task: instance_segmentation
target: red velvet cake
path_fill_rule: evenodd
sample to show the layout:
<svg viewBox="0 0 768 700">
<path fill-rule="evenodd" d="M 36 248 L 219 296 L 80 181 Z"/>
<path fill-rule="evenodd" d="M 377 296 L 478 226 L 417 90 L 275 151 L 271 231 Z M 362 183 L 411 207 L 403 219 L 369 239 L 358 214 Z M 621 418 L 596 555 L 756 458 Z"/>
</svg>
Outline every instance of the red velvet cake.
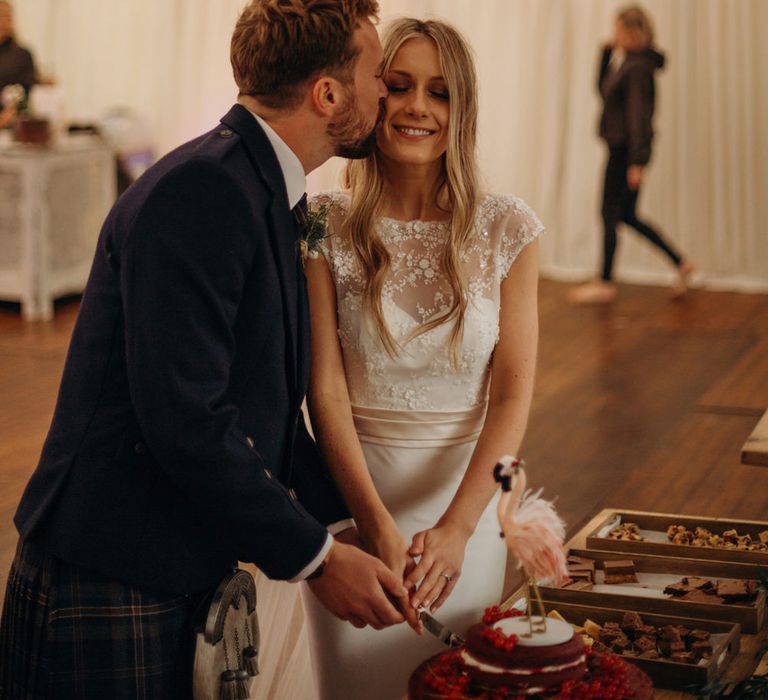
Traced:
<svg viewBox="0 0 768 700">
<path fill-rule="evenodd" d="M 604 699 L 650 700 L 653 695 L 651 682 L 643 672 L 611 654 L 596 653 L 587 648 L 571 626 L 561 620 L 547 619 L 547 631 L 527 636 L 528 622 L 516 613 L 501 613 L 496 609 L 488 609 L 482 623 L 469 628 L 465 646 L 435 656 L 425 662 L 412 674 L 409 685 L 409 700 L 423 700 L 440 698 L 489 700 L 521 698 Z"/>
</svg>

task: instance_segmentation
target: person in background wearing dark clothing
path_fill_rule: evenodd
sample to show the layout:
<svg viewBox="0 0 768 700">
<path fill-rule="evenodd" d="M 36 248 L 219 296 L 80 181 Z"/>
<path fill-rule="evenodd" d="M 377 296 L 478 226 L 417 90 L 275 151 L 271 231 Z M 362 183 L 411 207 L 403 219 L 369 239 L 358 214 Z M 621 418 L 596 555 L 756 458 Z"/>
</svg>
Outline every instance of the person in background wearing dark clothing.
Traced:
<svg viewBox="0 0 768 700">
<path fill-rule="evenodd" d="M 7 85 L 21 84 L 28 94 L 30 89 L 36 82 L 36 73 L 32 55 L 29 50 L 18 45 L 15 38 L 13 23 L 13 9 L 10 3 L 5 0 L 0 0 L 0 94 Z M 3 107 L 0 103 L 0 128 L 11 124 L 15 118 L 16 112 L 15 106 Z"/>
<path fill-rule="evenodd" d="M 664 66 L 665 56 L 653 46 L 654 36 L 652 23 L 645 11 L 636 5 L 620 11 L 616 18 L 614 40 L 603 48 L 600 64 L 598 87 L 604 105 L 598 134 L 608 144 L 609 155 L 605 173 L 602 208 L 604 231 L 603 262 L 601 278 L 570 290 L 569 300 L 578 303 L 605 303 L 614 300 L 617 291 L 612 279 L 613 264 L 617 240 L 616 227 L 621 222 L 626 223 L 666 254 L 677 269 L 678 279 L 671 289 L 674 297 L 685 293 L 694 265 L 666 241 L 658 231 L 637 216 L 636 207 L 645 170 L 650 159 L 653 134 L 652 121 L 655 103 L 655 72 Z"/>
</svg>

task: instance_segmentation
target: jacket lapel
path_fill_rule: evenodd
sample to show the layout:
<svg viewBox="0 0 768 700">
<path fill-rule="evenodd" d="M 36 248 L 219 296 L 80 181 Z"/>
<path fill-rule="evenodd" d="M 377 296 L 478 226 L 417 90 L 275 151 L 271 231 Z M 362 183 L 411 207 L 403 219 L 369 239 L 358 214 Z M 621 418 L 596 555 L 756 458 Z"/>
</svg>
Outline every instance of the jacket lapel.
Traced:
<svg viewBox="0 0 768 700">
<path fill-rule="evenodd" d="M 275 153 L 267 137 L 252 114 L 240 105 L 235 105 L 220 121 L 239 134 L 254 166 L 274 194 L 267 211 L 268 227 L 282 294 L 286 333 L 287 363 L 289 384 L 297 402 L 303 397 L 299 377 L 300 349 L 303 344 L 299 328 L 300 303 L 304 307 L 303 292 L 300 296 L 297 261 L 298 245 L 296 222 L 288 204 L 284 177 Z"/>
</svg>

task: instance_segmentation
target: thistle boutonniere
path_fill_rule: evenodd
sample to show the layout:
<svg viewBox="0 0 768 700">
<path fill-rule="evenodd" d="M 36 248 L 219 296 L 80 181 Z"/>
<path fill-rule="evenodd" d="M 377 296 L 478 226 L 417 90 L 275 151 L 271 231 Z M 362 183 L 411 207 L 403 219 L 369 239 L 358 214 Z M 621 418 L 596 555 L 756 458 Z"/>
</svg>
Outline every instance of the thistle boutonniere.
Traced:
<svg viewBox="0 0 768 700">
<path fill-rule="evenodd" d="M 315 259 L 320 255 L 319 250 L 320 242 L 328 236 L 328 217 L 330 209 L 330 205 L 326 204 L 320 204 L 317 208 L 308 210 L 304 219 L 300 242 L 300 252 L 303 262 L 308 258 Z"/>
</svg>

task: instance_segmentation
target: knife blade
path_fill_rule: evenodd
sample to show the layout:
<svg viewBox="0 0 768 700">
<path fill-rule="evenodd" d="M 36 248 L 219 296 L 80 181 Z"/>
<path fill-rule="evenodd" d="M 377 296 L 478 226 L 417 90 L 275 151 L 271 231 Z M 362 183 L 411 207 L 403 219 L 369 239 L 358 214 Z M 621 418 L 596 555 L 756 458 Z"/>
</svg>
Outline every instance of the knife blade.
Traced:
<svg viewBox="0 0 768 700">
<path fill-rule="evenodd" d="M 451 648 L 453 648 L 464 645 L 465 641 L 463 637 L 451 631 L 447 628 L 429 613 L 426 608 L 419 608 L 419 618 L 426 629 L 442 643 Z"/>
</svg>

